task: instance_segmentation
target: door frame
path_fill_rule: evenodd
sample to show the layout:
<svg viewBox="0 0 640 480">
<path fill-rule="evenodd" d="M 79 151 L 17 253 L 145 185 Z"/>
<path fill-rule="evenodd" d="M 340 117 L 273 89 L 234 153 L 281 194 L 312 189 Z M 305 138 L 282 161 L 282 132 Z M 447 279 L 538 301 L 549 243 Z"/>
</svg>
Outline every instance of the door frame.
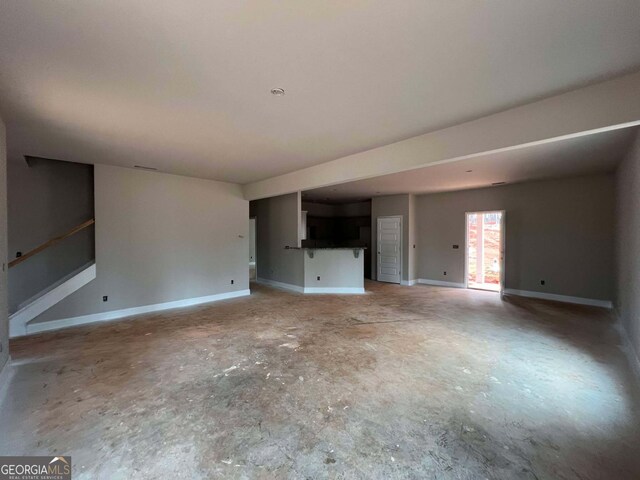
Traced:
<svg viewBox="0 0 640 480">
<path fill-rule="evenodd" d="M 257 216 L 249 216 L 250 224 L 252 219 L 254 222 L 254 238 L 253 240 L 255 244 L 254 253 L 254 262 L 255 276 L 256 282 L 258 277 L 258 267 L 257 256 L 258 256 L 257 252 L 258 248 L 257 249 L 258 241 L 257 243 L 258 227 L 258 221 Z M 251 242 L 251 238 L 249 238 L 249 242 Z M 249 262 L 249 268 L 251 265 Z M 251 236 L 249 233 L 249 237 Z"/>
<path fill-rule="evenodd" d="M 402 284 L 403 264 L 404 261 L 403 256 L 403 215 L 384 215 L 382 216 L 377 216 L 376 219 L 376 281 L 382 281 L 379 278 L 379 246 L 378 242 L 379 232 L 378 223 L 379 225 L 379 219 L 391 219 L 395 218 L 399 219 L 400 224 L 399 233 L 399 257 L 400 261 L 399 274 L 399 280 L 397 284 Z M 386 283 L 395 283 L 393 282 L 383 282 Z"/>
<path fill-rule="evenodd" d="M 506 223 L 506 210 L 497 209 L 493 210 L 469 211 L 465 212 L 465 230 L 464 253 L 464 289 L 473 289 L 468 286 L 468 264 L 469 260 L 468 249 L 469 249 L 468 240 L 469 215 L 474 214 L 497 213 L 501 213 L 501 220 L 500 225 L 501 231 L 500 239 L 501 237 L 500 253 L 501 251 L 499 292 L 502 297 L 504 294 L 506 273 L 505 269 L 506 265 L 505 259 L 506 243 L 506 235 L 505 231 Z"/>
</svg>

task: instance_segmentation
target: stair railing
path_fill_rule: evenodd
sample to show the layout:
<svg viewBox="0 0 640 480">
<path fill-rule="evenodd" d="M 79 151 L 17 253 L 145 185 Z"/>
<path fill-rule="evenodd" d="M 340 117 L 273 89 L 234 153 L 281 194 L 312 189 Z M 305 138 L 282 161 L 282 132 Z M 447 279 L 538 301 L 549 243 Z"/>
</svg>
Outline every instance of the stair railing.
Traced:
<svg viewBox="0 0 640 480">
<path fill-rule="evenodd" d="M 75 227 L 61 235 L 53 238 L 15 259 L 9 262 L 8 266 L 11 268 L 50 247 L 71 236 L 92 225 L 95 223 L 95 219 L 92 218 Z"/>
</svg>

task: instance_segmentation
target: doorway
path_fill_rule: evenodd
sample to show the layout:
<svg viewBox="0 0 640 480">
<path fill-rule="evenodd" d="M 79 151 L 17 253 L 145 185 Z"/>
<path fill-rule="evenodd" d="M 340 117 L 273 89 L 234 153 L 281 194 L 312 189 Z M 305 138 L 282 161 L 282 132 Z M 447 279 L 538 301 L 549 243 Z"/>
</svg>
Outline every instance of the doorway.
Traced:
<svg viewBox="0 0 640 480">
<path fill-rule="evenodd" d="M 386 216 L 377 218 L 377 280 L 392 283 L 401 283 L 402 250 L 402 216 Z"/>
<path fill-rule="evenodd" d="M 504 248 L 505 230 L 504 225 L 505 211 L 482 211 L 480 212 L 466 212 L 466 245 L 465 282 L 466 288 L 478 289 L 499 292 L 504 292 Z"/>
<path fill-rule="evenodd" d="M 250 218 L 249 239 L 249 268 L 250 280 L 256 280 L 257 276 L 256 263 L 256 217 Z"/>
</svg>

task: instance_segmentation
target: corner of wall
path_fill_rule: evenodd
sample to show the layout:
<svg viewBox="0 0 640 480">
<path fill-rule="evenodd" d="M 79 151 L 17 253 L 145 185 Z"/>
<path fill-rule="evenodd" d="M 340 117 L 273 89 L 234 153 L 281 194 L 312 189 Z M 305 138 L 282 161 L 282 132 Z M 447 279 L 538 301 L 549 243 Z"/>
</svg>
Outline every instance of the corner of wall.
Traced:
<svg viewBox="0 0 640 480">
<path fill-rule="evenodd" d="M 5 124 L 0 116 L 0 261 L 1 265 L 0 276 L 0 376 L 6 369 L 9 358 L 9 330 L 8 307 L 8 297 L 7 280 L 8 276 L 7 255 L 8 243 L 7 220 L 7 160 L 6 131 Z"/>
<path fill-rule="evenodd" d="M 615 195 L 616 199 L 615 214 L 615 284 L 614 309 L 625 351 L 634 371 L 640 375 L 640 362 L 639 358 L 640 348 L 640 129 L 630 149 L 617 168 L 615 180 Z"/>
<path fill-rule="evenodd" d="M 640 381 L 640 357 L 637 350 L 632 341 L 628 330 L 618 308 L 615 304 L 611 312 L 614 316 L 615 322 L 614 326 L 621 340 L 621 348 L 625 355 L 629 364 L 637 379 Z"/>
</svg>

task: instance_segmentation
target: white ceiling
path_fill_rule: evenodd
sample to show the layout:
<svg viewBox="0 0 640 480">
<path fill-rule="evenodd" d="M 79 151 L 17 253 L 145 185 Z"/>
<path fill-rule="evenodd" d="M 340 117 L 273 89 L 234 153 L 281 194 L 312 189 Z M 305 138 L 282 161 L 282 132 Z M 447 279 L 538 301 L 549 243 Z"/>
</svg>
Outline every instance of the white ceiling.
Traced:
<svg viewBox="0 0 640 480">
<path fill-rule="evenodd" d="M 613 171 L 629 148 L 637 132 L 637 128 L 627 128 L 596 134 L 497 153 L 482 155 L 471 159 L 452 162 L 394 174 L 302 192 L 304 200 L 331 203 L 359 201 L 375 196 L 406 193 L 432 193 L 486 187 L 495 182 L 517 183 L 526 181 L 609 172 Z"/>
<path fill-rule="evenodd" d="M 636 0 L 497 0 L 482 2 L 475 0 L 355 0 L 349 1 L 301 0 L 132 0 L 125 2 L 114 0 L 2 0 L 0 7 L 0 111 L 7 124 L 10 155 L 29 155 L 81 162 L 152 166 L 168 172 L 245 183 L 292 171 L 461 122 L 640 68 L 640 2 Z M 275 86 L 286 89 L 285 97 L 273 97 L 268 91 Z"/>
</svg>

